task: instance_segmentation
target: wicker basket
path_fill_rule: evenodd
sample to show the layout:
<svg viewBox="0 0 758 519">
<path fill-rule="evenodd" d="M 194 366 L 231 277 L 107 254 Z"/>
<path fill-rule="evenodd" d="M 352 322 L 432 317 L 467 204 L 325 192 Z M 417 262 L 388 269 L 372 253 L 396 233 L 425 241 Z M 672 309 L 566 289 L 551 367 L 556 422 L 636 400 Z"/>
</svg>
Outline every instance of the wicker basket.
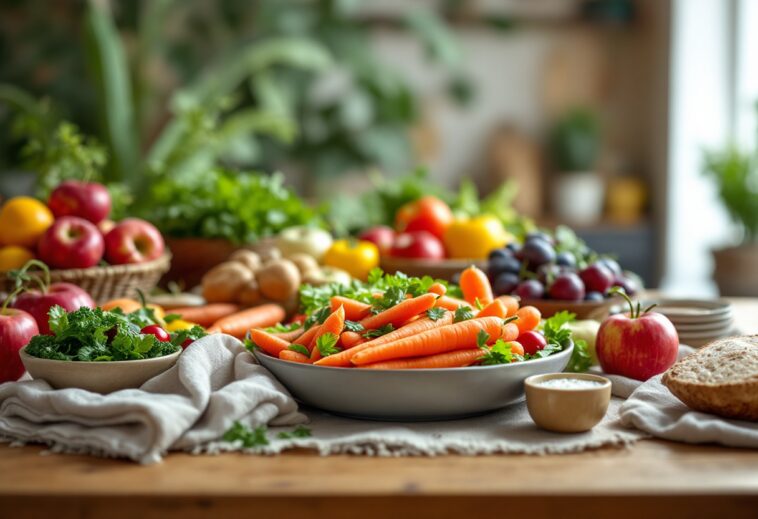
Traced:
<svg viewBox="0 0 758 519">
<path fill-rule="evenodd" d="M 94 267 L 82 269 L 50 270 L 50 276 L 51 282 L 67 282 L 78 286 L 87 291 L 98 304 L 109 300 L 124 297 L 137 297 L 136 288 L 147 293 L 157 286 L 158 281 L 164 273 L 168 271 L 171 261 L 171 254 L 165 254 L 158 259 L 144 263 Z M 8 276 L 3 276 L 0 280 L 0 292 L 8 293 L 13 287 L 13 282 Z"/>
</svg>

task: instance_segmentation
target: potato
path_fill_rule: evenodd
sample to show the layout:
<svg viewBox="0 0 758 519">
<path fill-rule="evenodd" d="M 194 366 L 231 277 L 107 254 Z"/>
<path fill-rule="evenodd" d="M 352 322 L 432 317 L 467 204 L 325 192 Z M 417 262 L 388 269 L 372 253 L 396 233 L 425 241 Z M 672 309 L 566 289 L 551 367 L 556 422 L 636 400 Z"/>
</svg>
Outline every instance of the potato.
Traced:
<svg viewBox="0 0 758 519">
<path fill-rule="evenodd" d="M 296 265 L 291 261 L 284 259 L 278 259 L 266 263 L 256 274 L 261 293 L 264 297 L 272 299 L 276 301 L 285 301 L 298 291 L 299 286 L 301 282 L 301 275 Z"/>
<path fill-rule="evenodd" d="M 246 266 L 253 272 L 257 271 L 261 267 L 263 263 L 260 256 L 255 252 L 245 249 L 241 249 L 236 251 L 230 256 L 228 261 L 236 261 Z"/>
<path fill-rule="evenodd" d="M 303 282 L 309 284 L 316 286 L 324 285 L 330 283 L 337 283 L 347 285 L 351 282 L 351 276 L 344 270 L 332 267 L 322 267 L 317 271 L 304 276 Z"/>
<path fill-rule="evenodd" d="M 237 300 L 241 305 L 248 306 L 254 306 L 260 304 L 261 300 L 260 288 L 256 279 L 254 277 L 243 286 L 237 296 Z"/>
<path fill-rule="evenodd" d="M 287 256 L 286 259 L 290 260 L 297 266 L 299 271 L 304 276 L 315 271 L 318 271 L 320 267 L 318 263 L 313 256 L 303 253 L 294 253 Z"/>
<path fill-rule="evenodd" d="M 249 248 L 254 252 L 257 253 L 264 264 L 271 261 L 279 259 L 282 257 L 280 250 L 276 247 L 275 242 L 271 239 L 264 239 Z"/>
<path fill-rule="evenodd" d="M 210 303 L 215 302 L 233 302 L 237 300 L 237 296 L 243 286 L 253 278 L 253 273 L 245 266 L 237 262 L 225 262 L 218 265 L 206 273 L 202 280 L 202 294 L 206 301 Z"/>
</svg>

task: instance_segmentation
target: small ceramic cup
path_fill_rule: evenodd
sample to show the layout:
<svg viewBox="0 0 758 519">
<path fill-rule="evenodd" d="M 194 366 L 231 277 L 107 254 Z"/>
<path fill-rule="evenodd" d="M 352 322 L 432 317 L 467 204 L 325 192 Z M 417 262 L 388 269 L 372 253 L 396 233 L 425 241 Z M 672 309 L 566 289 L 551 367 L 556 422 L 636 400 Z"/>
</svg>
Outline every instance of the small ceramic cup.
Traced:
<svg viewBox="0 0 758 519">
<path fill-rule="evenodd" d="M 525 380 L 525 389 L 528 412 L 536 424 L 543 429 L 564 433 L 576 433 L 588 431 L 603 419 L 607 411 L 611 396 L 611 384 L 609 380 L 598 375 L 571 373 L 554 373 L 531 376 Z"/>
</svg>

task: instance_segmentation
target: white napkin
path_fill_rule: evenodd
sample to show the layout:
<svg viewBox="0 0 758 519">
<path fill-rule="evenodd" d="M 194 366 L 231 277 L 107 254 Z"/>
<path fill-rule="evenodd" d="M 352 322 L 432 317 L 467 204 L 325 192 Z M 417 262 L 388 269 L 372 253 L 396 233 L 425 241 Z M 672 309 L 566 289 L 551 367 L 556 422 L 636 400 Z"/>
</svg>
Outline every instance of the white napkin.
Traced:
<svg viewBox="0 0 758 519">
<path fill-rule="evenodd" d="M 661 382 L 662 375 L 649 380 L 636 389 L 621 407 L 619 413 L 622 424 L 639 429 L 659 438 L 688 443 L 716 443 L 733 447 L 758 448 L 758 423 L 724 418 L 692 410 L 676 398 Z"/>
<path fill-rule="evenodd" d="M 298 412 L 296 402 L 265 368 L 258 365 L 238 340 L 226 335 L 214 334 L 198 341 L 186 350 L 172 368 L 148 381 L 140 389 L 129 389 L 102 395 L 79 389 L 54 390 L 43 380 L 0 384 L 0 435 L 24 442 L 45 442 L 60 451 L 88 453 L 117 457 L 127 457 L 143 463 L 157 462 L 170 449 L 190 450 L 212 440 L 217 440 L 237 420 L 252 427 L 266 424 L 279 425 L 293 425 L 306 421 L 306 417 Z"/>
</svg>

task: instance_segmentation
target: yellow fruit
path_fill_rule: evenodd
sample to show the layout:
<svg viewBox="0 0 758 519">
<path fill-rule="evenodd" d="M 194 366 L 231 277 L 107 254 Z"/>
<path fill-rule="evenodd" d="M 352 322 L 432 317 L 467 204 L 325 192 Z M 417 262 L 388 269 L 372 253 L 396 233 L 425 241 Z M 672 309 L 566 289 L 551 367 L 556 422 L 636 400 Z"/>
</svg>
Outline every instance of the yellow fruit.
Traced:
<svg viewBox="0 0 758 519">
<path fill-rule="evenodd" d="M 3 272 L 21 268 L 30 260 L 34 258 L 34 254 L 27 249 L 17 246 L 8 246 L 0 248 L 0 272 Z"/>
<path fill-rule="evenodd" d="M 197 325 L 191 322 L 180 319 L 177 319 L 170 322 L 166 323 L 165 329 L 170 332 L 174 332 L 178 331 L 191 329 L 193 327 Z"/>
<path fill-rule="evenodd" d="M 450 258 L 461 259 L 485 259 L 492 250 L 499 248 L 510 242 L 513 238 L 504 228 L 499 219 L 489 215 L 482 215 L 473 218 L 456 220 L 448 226 L 444 238 L 444 245 Z"/>
<path fill-rule="evenodd" d="M 28 248 L 33 248 L 44 233 L 53 223 L 54 217 L 51 211 L 41 202 L 33 198 L 24 196 L 12 198 L 5 203 L 0 211 L 0 245 L 16 245 Z"/>
</svg>

